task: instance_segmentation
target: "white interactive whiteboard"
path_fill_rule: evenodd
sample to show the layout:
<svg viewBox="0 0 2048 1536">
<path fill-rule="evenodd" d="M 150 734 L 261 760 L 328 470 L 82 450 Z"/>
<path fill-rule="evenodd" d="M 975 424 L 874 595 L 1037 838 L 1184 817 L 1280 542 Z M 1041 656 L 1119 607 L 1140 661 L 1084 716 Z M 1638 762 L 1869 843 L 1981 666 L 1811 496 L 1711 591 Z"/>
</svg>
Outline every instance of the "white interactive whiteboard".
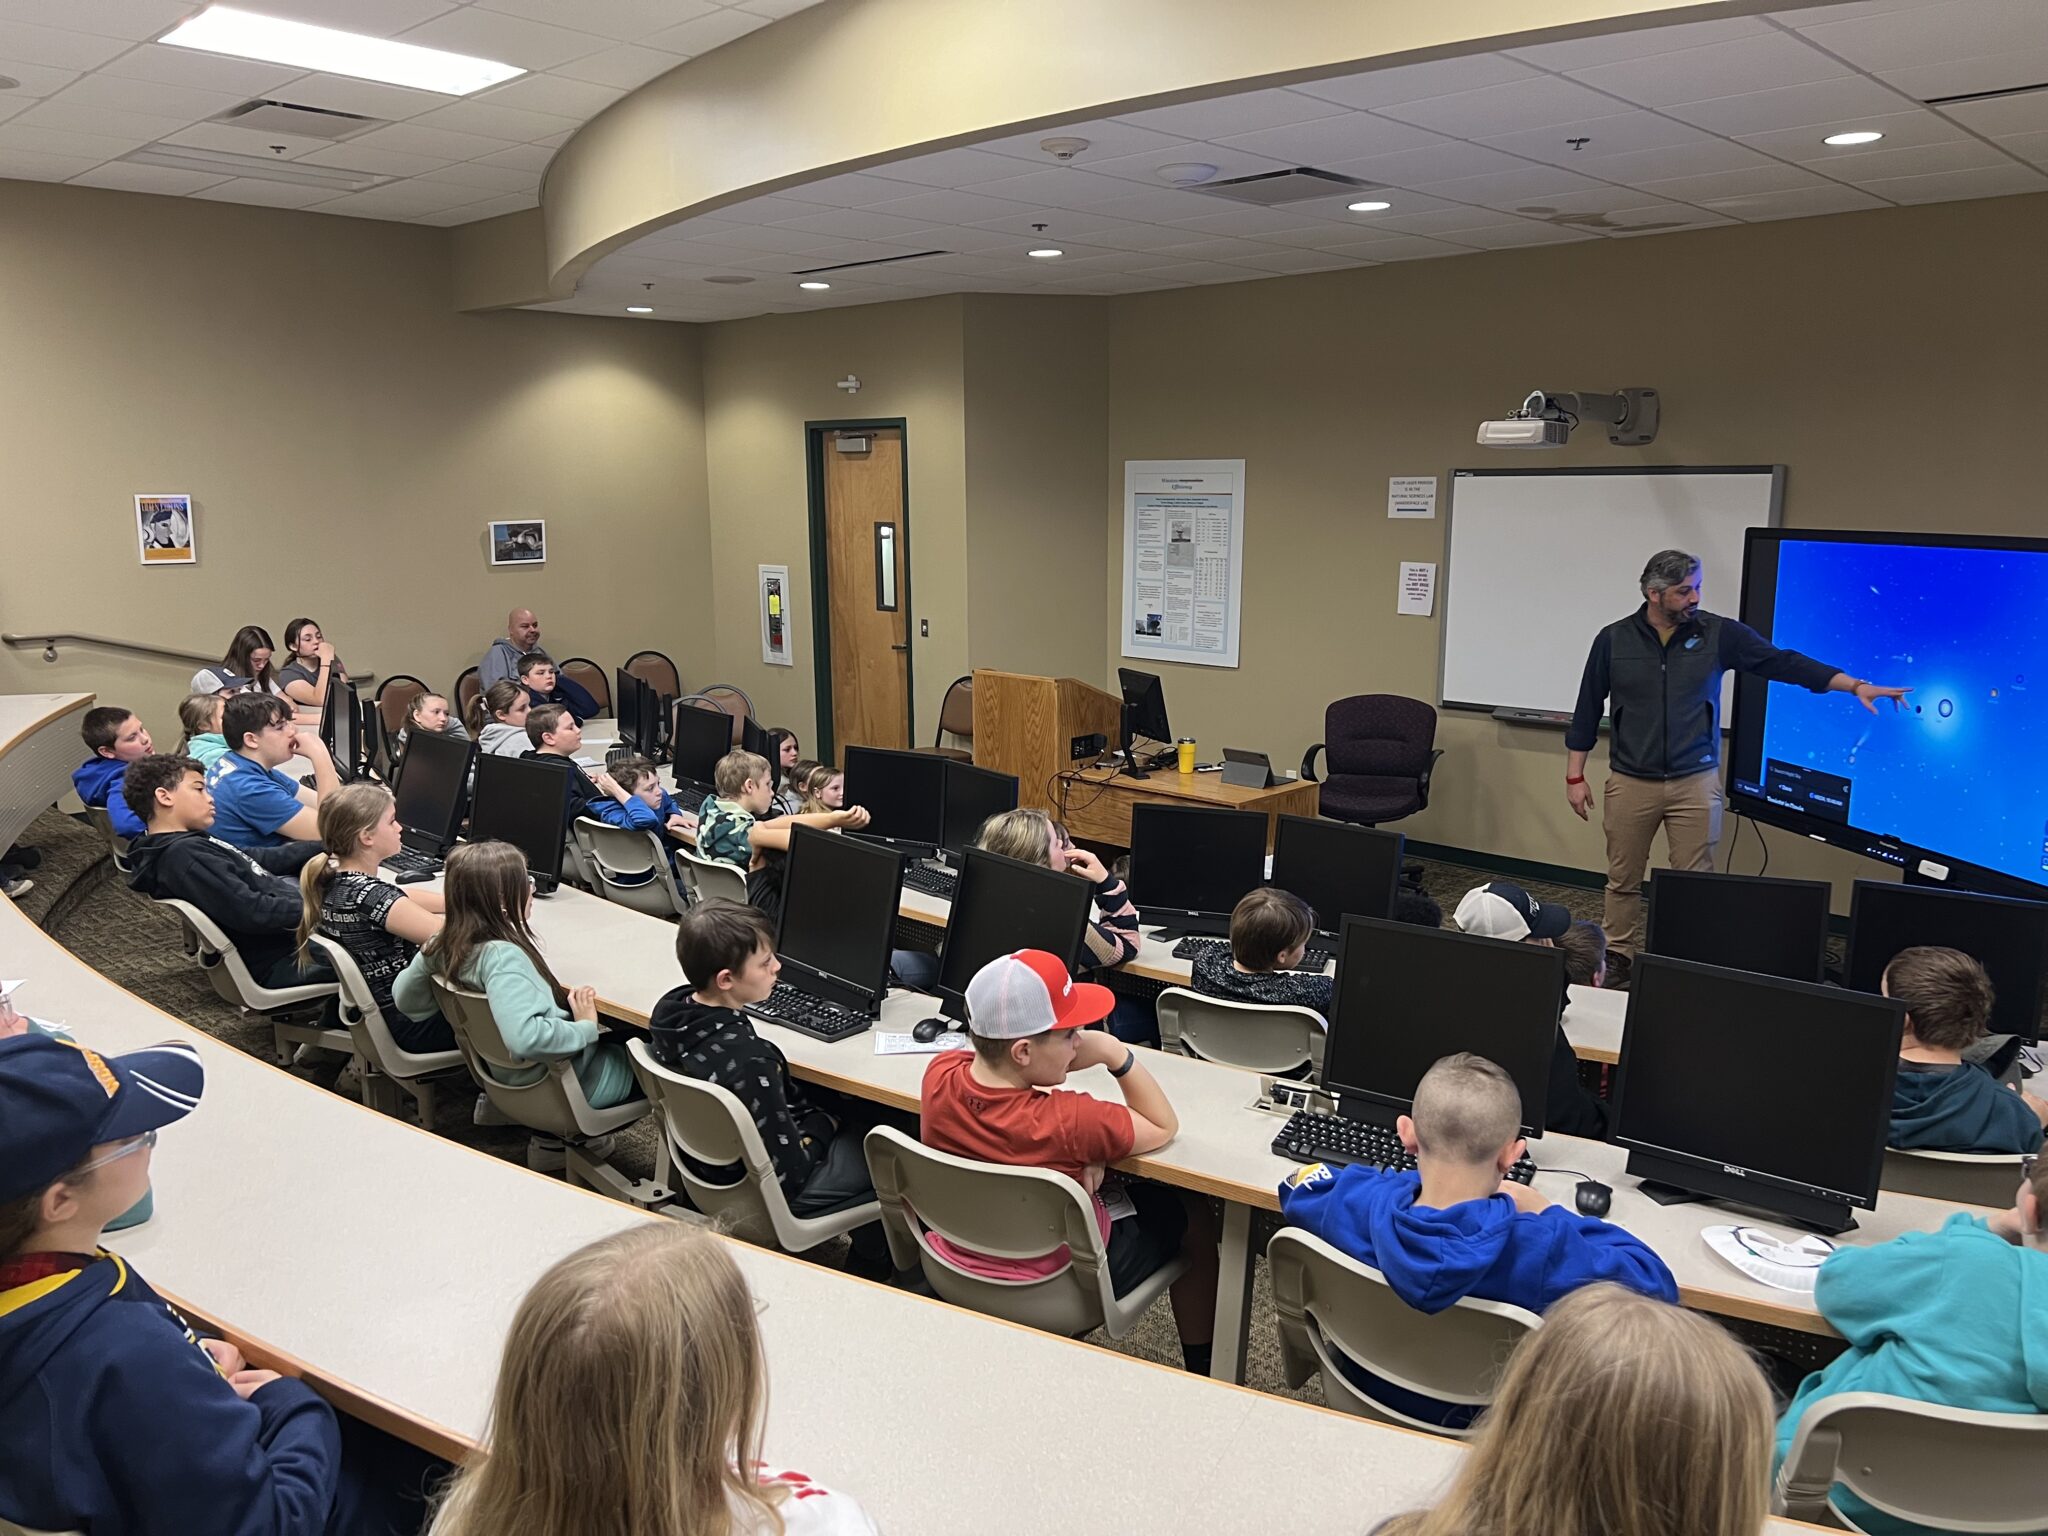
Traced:
<svg viewBox="0 0 2048 1536">
<path fill-rule="evenodd" d="M 1452 471 L 1444 581 L 1440 699 L 1446 706 L 1569 714 L 1595 632 L 1640 605 L 1639 574 L 1650 556 L 1665 548 L 1687 549 L 1705 562 L 1704 607 L 1730 617 L 1738 613 L 1745 528 L 1779 523 L 1784 475 L 1783 465 L 1689 468 Z M 1724 687 L 1723 720 L 1731 704 L 1732 675 Z"/>
</svg>

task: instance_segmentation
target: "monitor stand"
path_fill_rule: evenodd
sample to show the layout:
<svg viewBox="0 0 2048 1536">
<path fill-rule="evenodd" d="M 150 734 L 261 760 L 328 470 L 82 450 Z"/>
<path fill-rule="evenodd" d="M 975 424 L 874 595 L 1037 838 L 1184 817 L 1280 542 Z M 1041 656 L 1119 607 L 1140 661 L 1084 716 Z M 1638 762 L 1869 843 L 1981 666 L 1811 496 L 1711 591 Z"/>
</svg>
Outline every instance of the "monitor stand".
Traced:
<svg viewBox="0 0 2048 1536">
<path fill-rule="evenodd" d="M 1640 1179 L 1641 1192 L 1659 1206 L 1711 1201 L 1831 1237 L 1857 1229 L 1853 1210 L 1845 1203 L 1779 1189 L 1764 1189 L 1738 1177 L 1686 1165 L 1637 1150 L 1631 1150 L 1626 1171 Z"/>
</svg>

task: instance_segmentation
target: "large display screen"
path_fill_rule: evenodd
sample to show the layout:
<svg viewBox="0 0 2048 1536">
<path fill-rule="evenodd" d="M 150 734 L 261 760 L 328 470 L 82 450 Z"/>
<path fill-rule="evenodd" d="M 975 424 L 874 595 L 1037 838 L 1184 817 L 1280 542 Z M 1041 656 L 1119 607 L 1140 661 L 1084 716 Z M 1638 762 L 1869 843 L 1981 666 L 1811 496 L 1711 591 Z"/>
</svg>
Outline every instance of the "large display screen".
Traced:
<svg viewBox="0 0 2048 1536">
<path fill-rule="evenodd" d="M 1745 815 L 1827 840 L 1954 887 L 2041 895 L 2048 883 L 2048 541 L 1753 529 L 1748 533 L 1741 617 L 1776 643 L 1872 681 L 1912 689 L 1899 710 L 1881 702 L 1875 717 L 1846 698 L 1740 677 L 1730 754 L 1730 804 Z"/>
</svg>

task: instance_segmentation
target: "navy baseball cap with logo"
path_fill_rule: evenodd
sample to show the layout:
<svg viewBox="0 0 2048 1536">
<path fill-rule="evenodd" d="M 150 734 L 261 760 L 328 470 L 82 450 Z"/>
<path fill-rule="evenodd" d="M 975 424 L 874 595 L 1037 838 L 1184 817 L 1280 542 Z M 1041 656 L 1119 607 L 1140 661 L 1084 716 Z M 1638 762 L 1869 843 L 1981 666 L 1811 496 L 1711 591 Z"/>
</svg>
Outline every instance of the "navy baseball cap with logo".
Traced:
<svg viewBox="0 0 2048 1536">
<path fill-rule="evenodd" d="M 1520 886 L 1506 881 L 1493 881 L 1468 891 L 1457 907 L 1453 920 L 1461 932 L 1514 941 L 1560 938 L 1570 927 L 1572 920 L 1569 910 L 1559 903 L 1540 903 Z"/>
<path fill-rule="evenodd" d="M 204 1087 L 204 1069 L 195 1048 L 174 1041 L 109 1057 L 69 1041 L 33 1032 L 0 1041 L 0 1201 L 12 1201 L 41 1191 L 87 1159 L 93 1146 L 132 1139 L 181 1119 L 197 1105 Z"/>
</svg>

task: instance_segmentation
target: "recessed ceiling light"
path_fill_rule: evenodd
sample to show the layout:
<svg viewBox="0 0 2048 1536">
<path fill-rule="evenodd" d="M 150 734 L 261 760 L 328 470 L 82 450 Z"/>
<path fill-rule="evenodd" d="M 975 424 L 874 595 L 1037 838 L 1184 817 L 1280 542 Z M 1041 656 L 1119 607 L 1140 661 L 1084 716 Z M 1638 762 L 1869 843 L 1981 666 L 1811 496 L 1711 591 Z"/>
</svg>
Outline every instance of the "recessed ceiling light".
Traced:
<svg viewBox="0 0 2048 1536">
<path fill-rule="evenodd" d="M 652 306 L 638 305 L 626 306 L 626 312 L 629 314 L 650 314 L 654 312 Z"/>
<path fill-rule="evenodd" d="M 800 289 L 811 291 L 821 291 L 828 290 L 831 286 L 829 282 L 814 280 L 807 280 L 799 283 Z"/>
<path fill-rule="evenodd" d="M 521 66 L 215 5 L 164 34 L 161 43 L 447 94 L 463 96 L 526 73 Z"/>
<path fill-rule="evenodd" d="M 1825 145 L 1838 147 L 1861 145 L 1878 141 L 1885 136 L 1882 132 L 1865 130 L 1846 132 L 1827 136 L 1822 141 Z"/>
<path fill-rule="evenodd" d="M 1384 201 L 1367 200 L 1348 204 L 1348 211 L 1359 212 L 1373 212 L 1387 210 L 1392 205 Z"/>
<path fill-rule="evenodd" d="M 1043 247 L 1029 250 L 1027 254 L 1031 257 L 1037 259 L 1046 259 L 1057 258 L 1065 254 L 1061 248 Z"/>
</svg>

